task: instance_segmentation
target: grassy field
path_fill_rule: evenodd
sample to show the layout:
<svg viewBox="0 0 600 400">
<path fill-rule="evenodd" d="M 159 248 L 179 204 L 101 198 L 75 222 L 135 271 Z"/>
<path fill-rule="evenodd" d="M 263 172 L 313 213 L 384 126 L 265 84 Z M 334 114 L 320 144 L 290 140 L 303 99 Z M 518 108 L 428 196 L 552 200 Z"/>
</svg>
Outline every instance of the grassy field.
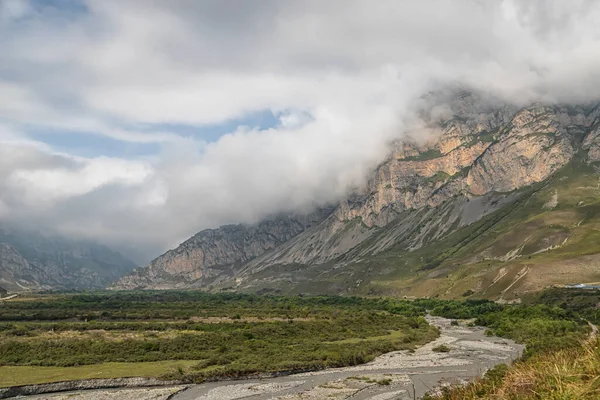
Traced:
<svg viewBox="0 0 600 400">
<path fill-rule="evenodd" d="M 600 281 L 600 197 L 599 174 L 595 166 L 589 165 L 576 156 L 574 160 L 546 181 L 518 191 L 519 199 L 482 219 L 435 242 L 411 252 L 392 249 L 376 256 L 394 272 L 376 277 L 370 283 L 361 285 L 365 294 L 370 291 L 384 295 L 433 296 L 448 299 L 462 298 L 464 293 L 471 292 L 474 298 L 514 300 L 530 292 L 538 291 L 553 284 L 586 283 Z M 407 277 L 405 264 L 421 271 L 413 271 Z"/>
<path fill-rule="evenodd" d="M 106 363 L 73 367 L 52 367 L 30 366 L 0 366 L 0 387 L 6 387 L 31 384 L 57 382 L 61 381 L 100 378 L 143 377 L 147 377 L 158 378 L 172 372 L 181 369 L 188 370 L 197 362 L 188 360 L 180 360 L 178 361 L 142 362 L 136 363 Z"/>
</svg>

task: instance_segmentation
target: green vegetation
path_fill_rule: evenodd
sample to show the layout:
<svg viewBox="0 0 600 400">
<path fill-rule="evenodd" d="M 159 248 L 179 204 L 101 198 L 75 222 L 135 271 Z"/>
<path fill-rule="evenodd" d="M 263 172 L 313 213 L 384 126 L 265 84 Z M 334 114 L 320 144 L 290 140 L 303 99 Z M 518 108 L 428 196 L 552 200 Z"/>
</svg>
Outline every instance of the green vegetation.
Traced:
<svg viewBox="0 0 600 400">
<path fill-rule="evenodd" d="M 442 171 L 438 171 L 438 172 L 430 177 L 426 178 L 425 181 L 427 183 L 433 183 L 444 182 L 450 178 L 451 176 L 448 174 Z"/>
<path fill-rule="evenodd" d="M 132 363 L 105 363 L 93 365 L 87 365 L 75 367 L 52 367 L 30 366 L 0 366 L 0 387 L 16 386 L 37 383 L 47 383 L 71 380 L 96 379 L 105 378 L 140 377 L 158 378 L 169 371 L 186 370 L 194 366 L 198 361 L 182 360 L 177 361 L 142 362 Z"/>
<path fill-rule="evenodd" d="M 362 376 L 353 376 L 348 378 L 348 379 L 362 381 L 366 383 L 375 383 L 379 385 L 387 386 L 391 384 L 392 380 L 390 379 L 384 378 L 386 379 L 375 380 L 371 378 Z"/>
<path fill-rule="evenodd" d="M 436 148 L 431 148 L 426 151 L 422 152 L 415 156 L 409 156 L 402 159 L 400 160 L 405 161 L 424 161 L 429 160 L 440 157 L 442 155 L 440 150 Z"/>
<path fill-rule="evenodd" d="M 475 399 L 498 400 L 510 400 L 515 399 L 524 400 L 553 399 L 557 400 L 568 399 L 599 399 L 600 359 L 600 342 L 597 338 L 582 343 L 574 349 L 540 353 L 523 362 L 517 363 L 511 367 L 502 364 L 487 372 L 483 378 L 465 386 L 456 386 L 445 388 L 440 396 L 425 396 L 426 400 L 471 400 Z"/>
<path fill-rule="evenodd" d="M 562 349 L 577 346 L 580 342 L 589 332 L 589 327 L 586 320 L 578 313 L 571 310 L 546 304 L 504 305 L 485 300 L 449 301 L 440 301 L 435 305 L 436 300 L 425 300 L 432 303 L 431 314 L 456 319 L 475 319 L 475 325 L 488 327 L 487 335 L 509 338 L 527 345 L 524 357 L 526 358 L 538 352 Z"/>
<path fill-rule="evenodd" d="M 127 369 L 127 374 L 158 375 L 168 378 L 198 381 L 215 377 L 235 377 L 262 372 L 272 372 L 288 370 L 310 370 L 359 364 L 369 361 L 380 354 L 394 350 L 411 349 L 434 339 L 438 334 L 437 329 L 429 326 L 423 316 L 425 312 L 423 305 L 387 300 L 325 296 L 319 297 L 278 297 L 228 293 L 214 294 L 188 291 L 124 293 L 124 292 L 46 296 L 4 303 L 0 316 L 0 366 L 0 370 L 10 368 L 34 368 L 35 372 L 23 376 L 28 383 L 42 382 L 66 376 L 72 370 L 73 379 L 89 375 L 89 365 L 99 365 L 98 371 L 125 371 L 110 365 L 137 365 Z"/>
<path fill-rule="evenodd" d="M 446 353 L 451 351 L 451 347 L 447 346 L 449 345 L 442 344 L 431 348 L 433 349 L 431 350 L 435 352 Z"/>
<path fill-rule="evenodd" d="M 595 166 L 587 164 L 578 153 L 571 162 L 547 180 L 507 195 L 509 200 L 498 197 L 496 201 L 505 201 L 505 205 L 476 222 L 464 227 L 450 226 L 445 234 L 439 234 L 439 226 L 443 226 L 448 212 L 444 204 L 434 212 L 425 216 L 413 214 L 415 230 L 404 234 L 398 244 L 377 255 L 361 259 L 361 264 L 377 264 L 380 275 L 363 277 L 361 289 L 364 294 L 423 296 L 447 298 L 486 298 L 512 300 L 520 297 L 520 293 L 541 289 L 555 283 L 569 284 L 584 282 L 600 282 L 600 272 L 595 266 L 596 258 L 590 257 L 600 253 L 600 195 L 599 176 Z M 448 209 L 455 204 L 457 200 L 449 200 Z M 410 246 L 414 243 L 424 244 L 416 249 Z M 432 219 L 436 224 L 427 224 Z"/>
<path fill-rule="evenodd" d="M 0 386 L 97 377 L 146 376 L 197 382 L 210 378 L 237 377 L 263 372 L 290 370 L 308 370 L 364 363 L 385 352 L 404 349 L 411 350 L 436 338 L 439 331 L 427 324 L 424 315 L 428 313 L 452 319 L 453 326 L 466 319 L 487 327 L 490 334 L 513 339 L 528 345 L 521 365 L 527 365 L 548 352 L 558 354 L 581 351 L 580 344 L 590 333 L 589 321 L 597 321 L 597 291 L 556 289 L 533 296 L 524 305 L 510 305 L 475 299 L 456 301 L 433 299 L 403 300 L 399 299 L 326 296 L 264 296 L 232 293 L 210 294 L 195 291 L 131 292 L 44 295 L 4 303 L 0 313 Z M 442 344 L 433 351 L 447 352 L 452 348 Z M 495 369 L 494 382 L 501 382 Z"/>
<path fill-rule="evenodd" d="M 482 142 L 494 142 L 495 138 L 495 132 L 482 131 L 477 137 L 478 140 Z"/>
<path fill-rule="evenodd" d="M 586 328 L 587 321 L 598 322 L 597 304 L 600 299 L 599 291 L 570 289 L 553 289 L 534 295 L 530 300 L 531 304 L 524 306 L 513 306 L 478 316 L 478 321 L 495 327 L 489 332 L 523 341 L 528 344 L 527 350 L 522 360 L 509 367 L 503 364 L 488 371 L 483 378 L 468 385 L 445 388 L 440 396 L 427 396 L 427 400 L 471 400 L 475 399 L 502 400 L 517 399 L 522 400 L 545 399 L 598 399 L 600 384 L 600 340 Z M 547 304 L 532 304 L 540 302 Z"/>
</svg>

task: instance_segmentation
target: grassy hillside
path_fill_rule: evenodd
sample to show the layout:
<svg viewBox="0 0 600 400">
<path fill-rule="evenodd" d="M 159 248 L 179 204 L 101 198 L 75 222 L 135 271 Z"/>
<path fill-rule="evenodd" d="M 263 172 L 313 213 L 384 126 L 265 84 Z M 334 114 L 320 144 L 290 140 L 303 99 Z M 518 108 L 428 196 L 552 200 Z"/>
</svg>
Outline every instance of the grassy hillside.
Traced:
<svg viewBox="0 0 600 400">
<path fill-rule="evenodd" d="M 391 294 L 420 296 L 438 296 L 442 298 L 481 297 L 511 301 L 521 297 L 525 294 L 555 284 L 590 283 L 600 281 L 600 179 L 596 166 L 587 164 L 576 158 L 567 166 L 545 182 L 520 191 L 518 200 L 489 215 L 481 220 L 417 250 L 410 252 L 403 249 L 393 249 L 372 258 L 387 266 L 391 272 L 374 278 L 363 290 L 375 294 Z M 407 270 L 414 273 L 412 277 L 407 275 Z"/>
</svg>

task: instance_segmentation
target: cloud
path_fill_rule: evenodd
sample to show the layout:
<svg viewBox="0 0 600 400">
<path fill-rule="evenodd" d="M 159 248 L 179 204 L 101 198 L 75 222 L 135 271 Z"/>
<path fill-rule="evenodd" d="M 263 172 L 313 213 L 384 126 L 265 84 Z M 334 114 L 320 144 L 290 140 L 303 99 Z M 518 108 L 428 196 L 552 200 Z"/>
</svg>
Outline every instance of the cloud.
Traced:
<svg viewBox="0 0 600 400">
<path fill-rule="evenodd" d="M 388 144 L 415 126 L 414 113 L 424 93 L 446 87 L 466 86 L 508 102 L 523 104 L 531 101 L 576 102 L 598 100 L 600 89 L 600 38 L 597 33 L 600 4 L 588 1 L 522 1 L 434 0 L 414 2 L 382 1 L 246 1 L 233 4 L 216 1 L 171 0 L 73 1 L 10 0 L 0 2 L 0 187 L 0 218 L 11 223 L 51 227 L 68 234 L 153 247 L 155 254 L 203 228 L 234 222 L 252 222 L 272 213 L 308 210 L 316 205 L 337 201 L 363 182 L 369 171 L 387 155 Z M 32 130 L 106 136 L 127 143 L 158 143 L 161 151 L 149 157 L 122 159 L 107 157 L 101 149 L 87 158 L 55 150 L 50 136 L 41 143 L 30 139 Z M 188 133 L 149 127 L 180 124 L 199 127 L 229 123 L 268 110 L 280 121 L 273 127 L 240 126 L 212 143 Z M 442 116 L 449 111 L 441 104 L 430 115 Z"/>
</svg>

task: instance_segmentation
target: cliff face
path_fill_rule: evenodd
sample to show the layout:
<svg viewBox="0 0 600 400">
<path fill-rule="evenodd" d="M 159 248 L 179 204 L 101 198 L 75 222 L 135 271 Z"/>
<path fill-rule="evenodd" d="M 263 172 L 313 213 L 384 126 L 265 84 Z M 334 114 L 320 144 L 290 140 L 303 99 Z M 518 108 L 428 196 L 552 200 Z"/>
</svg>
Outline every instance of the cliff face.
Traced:
<svg viewBox="0 0 600 400">
<path fill-rule="evenodd" d="M 202 286 L 219 280 L 233 278 L 237 268 L 256 257 L 284 243 L 313 225 L 320 222 L 331 212 L 331 208 L 324 208 L 306 216 L 282 216 L 266 220 L 254 226 L 236 225 L 228 225 L 215 229 L 209 229 L 200 232 L 180 245 L 157 258 L 144 268 L 137 269 L 117 282 L 113 287 L 121 289 L 147 288 L 151 287 L 162 288 Z"/>
<path fill-rule="evenodd" d="M 308 283 L 317 275 L 336 270 L 339 276 L 351 276 L 377 265 L 380 270 L 372 273 L 384 273 L 390 264 L 386 261 L 385 268 L 374 261 L 396 253 L 395 263 L 402 262 L 399 253 L 408 261 L 423 248 L 439 242 L 442 248 L 445 238 L 520 201 L 526 188 L 547 180 L 571 162 L 578 153 L 589 163 L 600 161 L 600 112 L 598 106 L 548 106 L 536 105 L 519 109 L 497 103 L 484 102 L 476 96 L 462 92 L 450 101 L 442 118 L 423 117 L 430 128 L 440 132 L 434 139 L 419 140 L 418 132 L 395 146 L 390 155 L 370 176 L 364 190 L 352 194 L 330 213 L 322 213 L 305 224 L 292 219 L 266 221 L 253 227 L 231 226 L 201 232 L 174 250 L 167 252 L 149 265 L 120 280 L 114 288 L 154 288 L 206 286 L 248 288 L 257 287 L 299 286 L 304 278 Z M 354 285 L 351 281 L 338 284 L 343 288 Z M 427 257 L 420 257 L 418 263 L 427 263 Z"/>
<path fill-rule="evenodd" d="M 37 289 L 85 289 L 102 288 L 132 270 L 135 266 L 131 261 L 104 246 L 84 241 L 75 241 L 55 236 L 49 236 L 34 232 L 25 232 L 5 229 L 0 231 L 0 285 L 10 290 Z"/>
</svg>

